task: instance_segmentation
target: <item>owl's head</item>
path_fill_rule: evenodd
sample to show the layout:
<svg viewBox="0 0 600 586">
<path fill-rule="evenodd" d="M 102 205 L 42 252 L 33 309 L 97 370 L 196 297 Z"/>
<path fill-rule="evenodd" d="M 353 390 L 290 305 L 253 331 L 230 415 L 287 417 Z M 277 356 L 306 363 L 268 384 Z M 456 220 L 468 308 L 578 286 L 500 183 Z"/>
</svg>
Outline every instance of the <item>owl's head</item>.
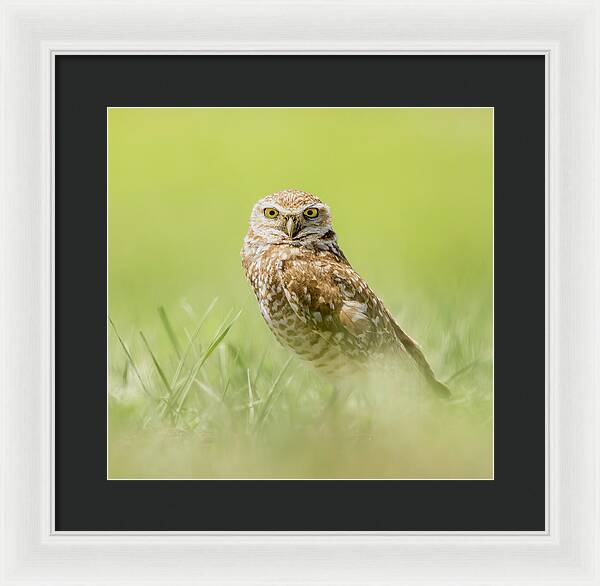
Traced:
<svg viewBox="0 0 600 586">
<path fill-rule="evenodd" d="M 331 223 L 329 208 L 317 197 L 304 191 L 288 189 L 267 196 L 258 201 L 253 208 L 250 219 L 250 227 L 256 236 L 272 244 L 290 244 L 301 246 L 324 237 L 335 238 Z"/>
</svg>

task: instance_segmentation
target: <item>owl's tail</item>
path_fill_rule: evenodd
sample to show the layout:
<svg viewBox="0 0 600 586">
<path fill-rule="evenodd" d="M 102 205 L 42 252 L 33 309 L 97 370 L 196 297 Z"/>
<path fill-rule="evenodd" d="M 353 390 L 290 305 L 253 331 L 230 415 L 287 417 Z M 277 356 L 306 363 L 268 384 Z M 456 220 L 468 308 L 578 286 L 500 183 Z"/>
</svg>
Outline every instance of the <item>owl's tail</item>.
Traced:
<svg viewBox="0 0 600 586">
<path fill-rule="evenodd" d="M 429 385 L 435 393 L 444 398 L 451 398 L 451 392 L 449 388 L 443 383 L 435 378 L 428 380 Z"/>
<path fill-rule="evenodd" d="M 432 369 L 420 348 L 418 344 L 399 327 L 395 321 L 393 321 L 396 332 L 406 351 L 410 355 L 419 371 L 425 379 L 429 387 L 439 396 L 445 398 L 450 398 L 451 394 L 450 389 L 443 383 L 437 379 Z"/>
</svg>

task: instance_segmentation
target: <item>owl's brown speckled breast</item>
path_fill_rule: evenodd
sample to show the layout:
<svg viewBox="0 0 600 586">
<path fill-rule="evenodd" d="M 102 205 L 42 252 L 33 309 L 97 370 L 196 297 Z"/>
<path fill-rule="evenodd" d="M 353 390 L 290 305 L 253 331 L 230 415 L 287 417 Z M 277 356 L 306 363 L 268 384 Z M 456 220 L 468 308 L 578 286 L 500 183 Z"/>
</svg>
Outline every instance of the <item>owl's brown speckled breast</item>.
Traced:
<svg viewBox="0 0 600 586">
<path fill-rule="evenodd" d="M 251 284 L 259 304 L 260 310 L 267 324 L 279 342 L 292 350 L 305 360 L 310 361 L 313 365 L 326 374 L 339 373 L 342 368 L 348 367 L 348 362 L 344 357 L 340 348 L 328 334 L 315 331 L 311 328 L 298 316 L 285 293 L 282 281 L 282 273 L 287 263 L 294 263 L 294 258 L 302 254 L 299 248 L 287 245 L 267 245 L 245 247 L 243 255 L 243 264 L 246 275 Z"/>
</svg>

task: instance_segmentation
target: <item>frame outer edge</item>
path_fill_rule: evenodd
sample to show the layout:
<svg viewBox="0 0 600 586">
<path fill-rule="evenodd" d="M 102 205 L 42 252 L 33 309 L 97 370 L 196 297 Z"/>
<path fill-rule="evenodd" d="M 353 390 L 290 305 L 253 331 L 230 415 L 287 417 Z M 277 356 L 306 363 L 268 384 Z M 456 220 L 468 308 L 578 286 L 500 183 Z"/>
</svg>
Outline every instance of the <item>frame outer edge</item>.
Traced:
<svg viewBox="0 0 600 586">
<path fill-rule="evenodd" d="M 277 537 L 273 539 L 238 536 L 229 538 L 132 536 L 78 538 L 52 535 L 50 491 L 53 482 L 48 464 L 49 398 L 51 350 L 46 346 L 53 333 L 52 309 L 47 300 L 52 288 L 52 205 L 47 199 L 52 190 L 47 134 L 53 123 L 48 109 L 50 48 L 79 50 L 85 42 L 41 39 L 39 25 L 48 22 L 54 36 L 57 29 L 51 11 L 42 7 L 38 21 L 30 22 L 20 3 L 2 6 L 0 72 L 0 162 L 0 272 L 2 276 L 0 302 L 0 427 L 0 584 L 131 583 L 145 576 L 146 581 L 176 584 L 207 579 L 209 583 L 277 583 L 294 575 L 293 583 L 396 583 L 401 576 L 425 583 L 465 583 L 477 567 L 478 579 L 487 583 L 538 583 L 542 576 L 565 583 L 600 584 L 599 504 L 600 402 L 598 398 L 600 341 L 600 197 L 597 168 L 600 152 L 600 84 L 599 9 L 595 3 L 557 2 L 571 9 L 588 8 L 561 28 L 557 42 L 536 43 L 551 48 L 550 91 L 549 241 L 551 338 L 549 342 L 550 378 L 550 503 L 551 537 L 472 539 L 459 537 L 371 539 Z M 121 41 L 94 41 L 86 46 L 168 47 L 169 43 Z M 423 568 L 433 556 L 440 571 L 423 575 Z M 461 42 L 430 43 L 432 50 L 460 46 Z M 475 41 L 461 44 L 473 48 L 494 45 Z M 41 429 L 31 429 L 40 414 Z M 56 4 L 68 12 L 70 5 L 63 1 Z M 254 49 L 241 41 L 241 51 Z M 585 251 L 587 265 L 579 267 Z M 76 18 L 85 29 L 84 15 Z"/>
</svg>

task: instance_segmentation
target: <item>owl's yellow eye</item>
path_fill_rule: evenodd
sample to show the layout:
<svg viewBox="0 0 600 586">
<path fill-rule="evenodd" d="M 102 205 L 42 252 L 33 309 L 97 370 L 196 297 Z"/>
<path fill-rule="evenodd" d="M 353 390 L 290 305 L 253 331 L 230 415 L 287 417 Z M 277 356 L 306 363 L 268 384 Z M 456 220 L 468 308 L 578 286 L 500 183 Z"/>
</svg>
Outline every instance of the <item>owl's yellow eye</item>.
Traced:
<svg viewBox="0 0 600 586">
<path fill-rule="evenodd" d="M 272 219 L 276 218 L 279 214 L 278 210 L 274 208 L 265 208 L 264 210 L 264 214 L 266 218 Z"/>
<path fill-rule="evenodd" d="M 303 213 L 306 218 L 313 219 L 317 217 L 318 215 L 318 209 L 316 208 L 307 208 Z"/>
</svg>

